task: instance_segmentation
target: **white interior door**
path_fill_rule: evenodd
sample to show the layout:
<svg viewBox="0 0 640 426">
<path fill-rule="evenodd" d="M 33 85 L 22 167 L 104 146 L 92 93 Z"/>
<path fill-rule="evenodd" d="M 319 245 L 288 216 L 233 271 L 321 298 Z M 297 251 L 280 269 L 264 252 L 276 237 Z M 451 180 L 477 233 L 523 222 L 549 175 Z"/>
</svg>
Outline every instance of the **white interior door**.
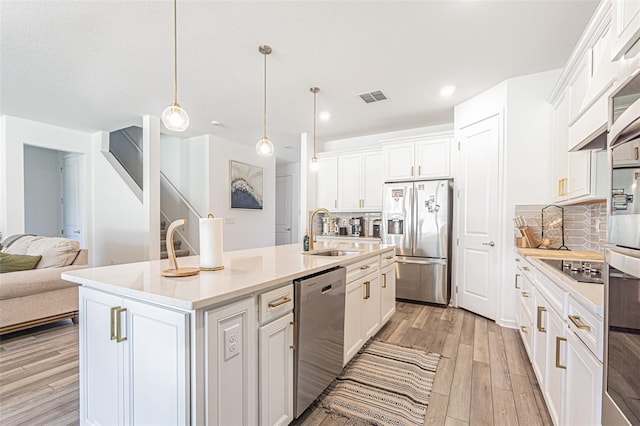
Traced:
<svg viewBox="0 0 640 426">
<path fill-rule="evenodd" d="M 63 157 L 62 176 L 62 236 L 82 242 L 82 198 L 81 193 L 82 155 L 76 155 L 67 156 Z"/>
<path fill-rule="evenodd" d="M 276 245 L 291 244 L 292 230 L 292 177 L 289 175 L 276 177 Z"/>
<path fill-rule="evenodd" d="M 495 321 L 499 296 L 498 251 L 496 244 L 498 240 L 499 186 L 498 164 L 500 133 L 500 115 L 495 115 L 461 130 L 460 149 L 460 175 L 458 183 L 458 193 L 456 199 L 459 221 L 458 231 L 459 237 L 457 276 L 458 291 L 457 298 L 459 306 Z"/>
</svg>

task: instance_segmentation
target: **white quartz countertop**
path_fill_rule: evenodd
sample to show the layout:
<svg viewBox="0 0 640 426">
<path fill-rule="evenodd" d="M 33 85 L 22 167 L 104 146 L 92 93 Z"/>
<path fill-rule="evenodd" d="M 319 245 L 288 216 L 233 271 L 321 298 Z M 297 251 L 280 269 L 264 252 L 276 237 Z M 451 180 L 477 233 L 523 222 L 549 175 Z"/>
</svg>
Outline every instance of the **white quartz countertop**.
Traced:
<svg viewBox="0 0 640 426">
<path fill-rule="evenodd" d="M 224 269 L 219 271 L 201 271 L 198 275 L 187 277 L 163 277 L 160 272 L 173 267 L 168 259 L 76 270 L 63 273 L 62 278 L 85 286 L 182 310 L 193 310 L 219 304 L 246 295 L 254 294 L 294 279 L 309 275 L 338 266 L 344 266 L 373 255 L 393 250 L 395 246 L 367 243 L 316 242 L 315 251 L 331 248 L 358 250 L 357 254 L 332 257 L 303 254 L 301 244 L 285 245 L 228 252 L 224 252 Z M 179 268 L 199 266 L 199 256 L 178 257 Z"/>
<path fill-rule="evenodd" d="M 526 257 L 533 264 L 544 274 L 550 279 L 559 284 L 579 303 L 593 313 L 604 318 L 604 284 L 585 283 L 579 282 L 569 277 L 561 271 L 556 269 L 540 260 L 544 257 L 533 257 Z"/>
</svg>

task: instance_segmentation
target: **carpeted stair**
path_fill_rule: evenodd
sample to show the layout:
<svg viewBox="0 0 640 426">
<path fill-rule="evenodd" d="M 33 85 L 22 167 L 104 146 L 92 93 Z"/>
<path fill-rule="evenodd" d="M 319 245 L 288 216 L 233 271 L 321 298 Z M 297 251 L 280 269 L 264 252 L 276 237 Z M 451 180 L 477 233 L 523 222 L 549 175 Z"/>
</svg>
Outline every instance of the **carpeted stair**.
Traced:
<svg viewBox="0 0 640 426">
<path fill-rule="evenodd" d="M 166 243 L 166 222 L 161 220 L 161 232 L 160 236 L 161 240 L 161 259 L 167 259 L 168 255 Z M 181 249 L 182 240 L 176 239 L 174 233 L 174 244 L 176 257 L 180 257 L 189 256 L 190 252 L 186 249 Z"/>
</svg>

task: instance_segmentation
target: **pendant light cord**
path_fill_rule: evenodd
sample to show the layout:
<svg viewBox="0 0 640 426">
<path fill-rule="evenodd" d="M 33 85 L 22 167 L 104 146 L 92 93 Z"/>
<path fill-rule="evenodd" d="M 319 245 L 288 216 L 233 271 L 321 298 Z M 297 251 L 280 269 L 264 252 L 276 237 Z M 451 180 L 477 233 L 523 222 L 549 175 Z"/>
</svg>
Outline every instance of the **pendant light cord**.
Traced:
<svg viewBox="0 0 640 426">
<path fill-rule="evenodd" d="M 263 116 L 264 122 L 264 139 L 267 139 L 267 55 L 265 52 L 264 57 L 264 118 Z"/>
<path fill-rule="evenodd" d="M 317 90 L 314 90 L 313 94 L 314 98 L 314 107 L 313 112 L 314 116 L 313 123 L 313 127 L 314 141 L 313 139 L 314 145 L 314 154 L 313 156 L 315 159 L 316 155 L 316 100 Z"/>
<path fill-rule="evenodd" d="M 174 0 L 174 104 L 177 104 L 177 93 L 178 79 L 177 75 L 178 71 L 177 64 L 177 0 Z"/>
</svg>

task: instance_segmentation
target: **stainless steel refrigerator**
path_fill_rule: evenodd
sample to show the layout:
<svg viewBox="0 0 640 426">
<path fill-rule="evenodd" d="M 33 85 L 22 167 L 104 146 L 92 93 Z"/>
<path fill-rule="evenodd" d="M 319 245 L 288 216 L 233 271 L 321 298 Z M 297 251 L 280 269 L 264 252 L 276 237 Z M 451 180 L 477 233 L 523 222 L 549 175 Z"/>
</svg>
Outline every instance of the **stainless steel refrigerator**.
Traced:
<svg viewBox="0 0 640 426">
<path fill-rule="evenodd" d="M 432 180 L 424 181 L 388 183 L 384 184 L 383 203 L 383 243 L 396 245 L 396 298 L 446 305 L 450 300 L 450 273 L 449 262 L 451 250 L 452 218 L 452 180 Z"/>
</svg>

